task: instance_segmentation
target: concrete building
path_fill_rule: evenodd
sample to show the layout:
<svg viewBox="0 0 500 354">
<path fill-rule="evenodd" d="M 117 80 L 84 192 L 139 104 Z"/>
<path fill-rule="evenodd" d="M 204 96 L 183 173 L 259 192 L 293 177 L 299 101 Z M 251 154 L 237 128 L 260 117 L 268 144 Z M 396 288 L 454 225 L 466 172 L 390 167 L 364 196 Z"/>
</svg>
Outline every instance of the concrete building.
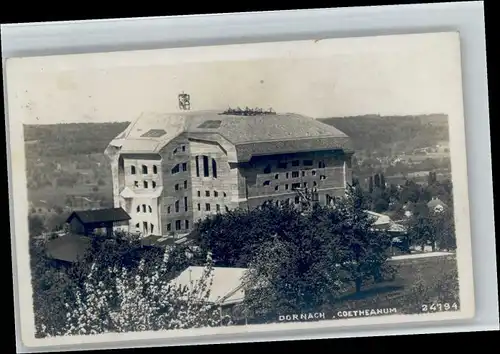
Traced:
<svg viewBox="0 0 500 354">
<path fill-rule="evenodd" d="M 349 138 L 341 131 L 314 119 L 296 114 L 256 113 L 248 115 L 209 111 L 185 111 L 171 114 L 143 114 L 130 124 L 127 129 L 111 141 L 105 152 L 110 159 L 112 168 L 114 206 L 123 208 L 131 217 L 128 232 L 139 232 L 143 235 L 168 235 L 172 233 L 179 235 L 189 233 L 196 221 L 208 215 L 237 208 L 255 208 L 270 200 L 277 203 L 300 203 L 295 188 L 313 188 L 320 204 L 328 204 L 333 197 L 344 195 L 346 184 L 352 182 L 351 161 L 352 151 Z"/>
</svg>

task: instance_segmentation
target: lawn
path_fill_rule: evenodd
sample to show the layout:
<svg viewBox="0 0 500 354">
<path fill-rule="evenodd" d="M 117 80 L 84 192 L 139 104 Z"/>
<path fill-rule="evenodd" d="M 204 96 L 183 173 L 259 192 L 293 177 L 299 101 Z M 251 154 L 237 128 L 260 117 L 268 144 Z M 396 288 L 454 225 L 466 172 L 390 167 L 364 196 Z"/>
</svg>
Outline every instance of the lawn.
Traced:
<svg viewBox="0 0 500 354">
<path fill-rule="evenodd" d="M 453 286 L 446 276 L 453 273 L 456 269 L 456 263 L 455 256 L 439 256 L 435 257 L 402 260 L 390 262 L 399 269 L 396 276 L 393 281 L 387 281 L 376 284 L 368 284 L 363 287 L 361 293 L 357 294 L 351 293 L 343 296 L 335 307 L 338 310 L 372 309 L 397 307 L 399 312 L 407 313 L 414 303 L 421 301 L 414 297 L 421 295 L 422 301 L 444 296 L 443 292 L 448 288 Z M 424 284 L 425 289 L 419 294 L 416 286 Z"/>
</svg>

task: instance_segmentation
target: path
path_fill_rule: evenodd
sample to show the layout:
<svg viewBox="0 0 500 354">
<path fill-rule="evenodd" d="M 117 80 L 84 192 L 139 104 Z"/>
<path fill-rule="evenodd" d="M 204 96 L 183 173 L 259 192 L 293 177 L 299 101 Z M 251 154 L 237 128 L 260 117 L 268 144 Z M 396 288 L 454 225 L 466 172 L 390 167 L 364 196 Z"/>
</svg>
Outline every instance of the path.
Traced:
<svg viewBox="0 0 500 354">
<path fill-rule="evenodd" d="M 413 259 L 426 258 L 444 256 L 449 256 L 454 255 L 454 253 L 448 252 L 428 252 L 426 253 L 413 254 L 405 255 L 394 256 L 389 259 L 390 260 L 402 260 Z"/>
</svg>

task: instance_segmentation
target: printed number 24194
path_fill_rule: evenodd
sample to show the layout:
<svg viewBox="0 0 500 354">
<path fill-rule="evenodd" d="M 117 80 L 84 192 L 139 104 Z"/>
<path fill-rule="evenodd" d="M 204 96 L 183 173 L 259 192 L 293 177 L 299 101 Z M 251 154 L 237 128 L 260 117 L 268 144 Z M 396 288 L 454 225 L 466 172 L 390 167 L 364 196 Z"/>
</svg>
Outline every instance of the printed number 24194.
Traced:
<svg viewBox="0 0 500 354">
<path fill-rule="evenodd" d="M 435 303 L 427 305 L 426 304 L 422 305 L 422 309 L 421 307 L 422 312 L 432 312 L 449 311 L 458 310 L 458 306 L 456 302 L 452 303 Z"/>
</svg>

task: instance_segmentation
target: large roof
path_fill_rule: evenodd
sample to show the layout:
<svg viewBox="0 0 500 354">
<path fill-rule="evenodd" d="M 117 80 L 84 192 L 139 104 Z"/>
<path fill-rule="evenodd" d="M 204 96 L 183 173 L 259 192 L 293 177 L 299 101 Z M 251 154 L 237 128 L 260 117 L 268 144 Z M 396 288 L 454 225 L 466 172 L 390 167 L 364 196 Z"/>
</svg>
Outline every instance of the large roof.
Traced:
<svg viewBox="0 0 500 354">
<path fill-rule="evenodd" d="M 243 268 L 236 268 L 214 267 L 213 270 L 213 278 L 208 301 L 212 303 L 228 304 L 242 301 L 244 297 L 243 282 L 243 278 L 247 269 Z M 205 267 L 191 266 L 182 272 L 179 276 L 172 280 L 172 285 L 179 286 L 195 286 L 203 277 L 205 271 Z"/>
<path fill-rule="evenodd" d="M 59 237 L 48 242 L 46 250 L 47 256 L 53 259 L 74 263 L 82 259 L 91 248 L 91 240 L 89 237 L 79 236 L 70 234 L 63 236 Z"/>
<path fill-rule="evenodd" d="M 346 134 L 331 126 L 309 117 L 293 113 L 252 115 L 248 116 L 222 114 L 216 111 L 188 111 L 179 113 L 165 114 L 144 113 L 130 124 L 128 128 L 113 140 L 110 145 L 121 147 L 122 153 L 157 153 L 174 138 L 182 134 L 187 134 L 189 138 L 216 141 L 226 149 L 233 150 L 235 159 L 240 162 L 247 161 L 253 156 L 327 150 L 343 149 L 347 150 L 351 148 L 349 139 Z"/>
</svg>

